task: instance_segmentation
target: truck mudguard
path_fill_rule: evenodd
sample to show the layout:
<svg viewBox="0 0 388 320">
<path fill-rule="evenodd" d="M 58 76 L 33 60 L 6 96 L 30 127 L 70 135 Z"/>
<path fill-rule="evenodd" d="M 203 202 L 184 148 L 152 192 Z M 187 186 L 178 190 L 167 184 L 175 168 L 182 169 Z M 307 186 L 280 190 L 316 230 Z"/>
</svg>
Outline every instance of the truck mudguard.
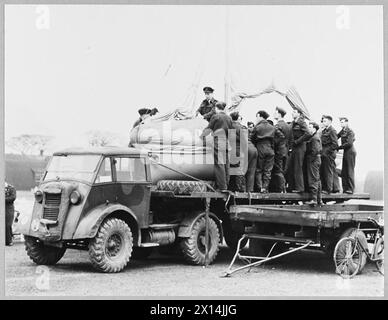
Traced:
<svg viewBox="0 0 388 320">
<path fill-rule="evenodd" d="M 109 215 L 115 212 L 120 212 L 126 214 L 130 220 L 134 220 L 136 222 L 136 226 L 137 230 L 133 230 L 131 231 L 139 235 L 137 241 L 139 244 L 141 241 L 141 235 L 139 227 L 136 216 L 133 213 L 128 207 L 118 204 L 108 204 L 110 205 L 103 204 L 92 209 L 85 215 L 81 217 L 75 232 L 72 239 L 79 239 L 92 238 L 96 235 L 99 228 L 104 219 Z"/>
<path fill-rule="evenodd" d="M 202 217 L 203 217 L 207 214 L 204 212 L 197 212 L 199 211 L 188 214 L 185 218 L 184 218 L 180 224 L 178 232 L 178 237 L 185 238 L 189 237 L 191 233 L 191 231 L 196 221 Z M 209 218 L 214 220 L 217 225 L 219 229 L 220 235 L 220 240 L 222 243 L 223 235 L 223 231 L 221 222 L 218 217 L 214 214 L 210 212 L 209 213 Z"/>
</svg>

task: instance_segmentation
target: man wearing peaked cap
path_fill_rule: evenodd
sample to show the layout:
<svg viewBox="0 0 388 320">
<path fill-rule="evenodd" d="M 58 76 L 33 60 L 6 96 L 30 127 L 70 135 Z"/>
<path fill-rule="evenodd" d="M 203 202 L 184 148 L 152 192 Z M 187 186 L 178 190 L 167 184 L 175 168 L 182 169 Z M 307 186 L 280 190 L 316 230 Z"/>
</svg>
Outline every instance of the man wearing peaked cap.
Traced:
<svg viewBox="0 0 388 320">
<path fill-rule="evenodd" d="M 139 125 L 147 118 L 151 115 L 152 111 L 151 109 L 147 108 L 142 108 L 138 110 L 140 117 L 138 120 L 136 120 L 133 126 L 133 128 L 137 127 Z"/>
<path fill-rule="evenodd" d="M 196 112 L 196 116 L 198 116 L 198 114 L 201 114 L 205 120 L 210 121 L 211 117 L 215 114 L 215 106 L 218 101 L 214 99 L 213 95 L 214 89 L 210 87 L 205 87 L 204 86 L 203 91 L 205 94 L 205 98 Z"/>
</svg>

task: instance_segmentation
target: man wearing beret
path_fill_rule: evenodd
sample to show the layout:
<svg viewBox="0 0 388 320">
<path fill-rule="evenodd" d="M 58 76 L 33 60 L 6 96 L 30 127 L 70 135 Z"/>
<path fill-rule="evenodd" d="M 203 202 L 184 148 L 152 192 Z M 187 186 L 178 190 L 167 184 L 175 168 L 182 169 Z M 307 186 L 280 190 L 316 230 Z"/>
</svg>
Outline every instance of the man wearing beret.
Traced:
<svg viewBox="0 0 388 320">
<path fill-rule="evenodd" d="M 304 180 L 303 166 L 306 149 L 306 142 L 310 136 L 307 125 L 305 119 L 300 111 L 295 108 L 292 113 L 293 120 L 291 124 L 292 138 L 291 153 L 288 166 L 287 165 L 288 174 L 289 186 L 292 192 L 301 193 L 305 191 Z"/>
<path fill-rule="evenodd" d="M 333 189 L 334 178 L 336 167 L 335 161 L 337 152 L 338 144 L 338 139 L 336 130 L 332 127 L 332 117 L 329 115 L 324 115 L 322 125 L 323 123 L 323 129 L 321 134 L 322 150 L 322 162 L 321 169 L 322 189 L 322 193 L 325 194 L 332 193 Z"/>
<path fill-rule="evenodd" d="M 275 127 L 267 121 L 269 114 L 263 110 L 259 110 L 256 115 L 257 119 L 257 123 L 252 132 L 251 137 L 251 141 L 255 144 L 258 151 L 258 156 L 256 172 L 256 188 L 258 192 L 267 193 L 269 185 L 271 178 L 271 173 L 273 168 L 274 162 L 274 145 Z"/>
<path fill-rule="evenodd" d="M 208 125 L 204 130 L 200 137 L 204 138 L 212 132 L 213 137 L 214 153 L 214 171 L 216 186 L 217 190 L 222 191 L 227 191 L 229 182 L 229 154 L 228 131 L 233 129 L 232 121 L 231 117 L 224 112 L 226 105 L 224 102 L 217 102 L 215 106 L 215 114 L 211 118 Z"/>
<path fill-rule="evenodd" d="M 274 115 L 274 119 L 277 120 L 275 127 L 274 151 L 275 151 L 274 165 L 272 173 L 274 179 L 273 183 L 274 191 L 277 192 L 284 192 L 286 183 L 285 178 L 285 173 L 288 155 L 288 151 L 292 142 L 292 133 L 291 128 L 284 120 L 284 116 L 286 115 L 286 111 L 282 108 L 276 107 Z"/>
<path fill-rule="evenodd" d="M 204 86 L 203 91 L 205 94 L 205 98 L 196 112 L 196 116 L 198 116 L 198 114 L 201 114 L 205 120 L 210 121 L 211 117 L 215 114 L 215 106 L 218 101 L 214 99 L 213 95 L 214 89 L 210 87 L 205 87 Z"/>
<path fill-rule="evenodd" d="M 140 117 L 138 120 L 136 120 L 133 126 L 133 128 L 137 127 L 139 125 L 147 118 L 152 115 L 152 110 L 148 108 L 142 108 L 138 110 Z M 155 110 L 156 111 L 158 109 L 154 108 Z M 156 114 L 156 112 L 154 113 Z"/>
<path fill-rule="evenodd" d="M 14 202 L 16 198 L 16 189 L 11 185 L 6 182 L 5 183 L 5 204 L 6 214 L 5 218 L 6 224 L 6 246 L 12 246 L 13 244 L 13 238 L 12 227 L 14 220 Z"/>
<path fill-rule="evenodd" d="M 342 163 L 342 174 L 341 172 L 343 192 L 345 193 L 352 194 L 354 191 L 355 184 L 354 179 L 354 171 L 356 155 L 356 151 L 354 147 L 355 135 L 353 131 L 348 124 L 348 119 L 345 117 L 341 117 L 340 122 L 342 128 L 337 137 L 341 139 L 341 144 L 337 149 L 343 149 L 344 151 Z"/>
</svg>

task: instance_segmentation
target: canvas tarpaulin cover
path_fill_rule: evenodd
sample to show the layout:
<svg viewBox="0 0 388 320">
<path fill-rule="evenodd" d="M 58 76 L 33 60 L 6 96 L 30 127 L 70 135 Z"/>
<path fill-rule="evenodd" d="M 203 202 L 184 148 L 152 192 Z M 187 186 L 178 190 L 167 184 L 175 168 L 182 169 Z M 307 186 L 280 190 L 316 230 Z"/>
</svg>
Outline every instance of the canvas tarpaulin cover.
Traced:
<svg viewBox="0 0 388 320">
<path fill-rule="evenodd" d="M 241 103 L 244 99 L 256 98 L 264 94 L 268 94 L 274 92 L 278 93 L 285 98 L 293 109 L 297 109 L 303 114 L 305 118 L 310 119 L 310 115 L 308 110 L 302 100 L 299 94 L 294 86 L 290 86 L 285 88 L 281 88 L 277 87 L 273 84 L 267 87 L 256 92 L 250 94 L 242 92 L 234 94 L 231 99 L 232 100 L 231 104 L 228 108 L 228 112 L 232 112 L 238 110 Z"/>
</svg>

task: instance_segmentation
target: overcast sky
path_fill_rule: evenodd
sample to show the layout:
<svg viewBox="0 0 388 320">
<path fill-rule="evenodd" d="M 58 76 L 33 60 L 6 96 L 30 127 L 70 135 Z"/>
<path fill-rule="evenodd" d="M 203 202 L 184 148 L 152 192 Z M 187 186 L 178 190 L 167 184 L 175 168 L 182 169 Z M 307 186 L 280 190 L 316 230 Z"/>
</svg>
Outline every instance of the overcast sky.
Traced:
<svg viewBox="0 0 388 320">
<path fill-rule="evenodd" d="M 182 6 L 56 5 L 45 7 L 14 5 L 6 5 L 5 33 L 6 138 L 25 133 L 47 134 L 57 137 L 58 147 L 76 145 L 85 131 L 96 129 L 113 132 L 128 138 L 130 128 L 138 116 L 137 109 L 141 107 L 158 107 L 162 112 L 181 106 L 192 85 L 215 87 L 215 98 L 224 99 L 226 16 L 229 22 L 228 66 L 237 91 L 255 92 L 273 82 L 282 87 L 294 84 L 315 120 L 319 121 L 321 114 L 331 114 L 334 118 L 348 116 L 355 131 L 359 167 L 383 169 L 384 124 L 383 111 L 383 31 L 382 6 L 349 6 L 349 20 L 344 29 L 337 27 L 344 9 L 336 6 L 230 6 Z M 257 110 L 263 108 L 271 112 L 277 104 L 290 108 L 283 98 L 275 93 L 242 103 L 244 121 L 252 120 Z M 202 98 L 202 92 L 198 91 L 197 104 Z M 339 129 L 337 118 L 334 125 Z"/>
</svg>

